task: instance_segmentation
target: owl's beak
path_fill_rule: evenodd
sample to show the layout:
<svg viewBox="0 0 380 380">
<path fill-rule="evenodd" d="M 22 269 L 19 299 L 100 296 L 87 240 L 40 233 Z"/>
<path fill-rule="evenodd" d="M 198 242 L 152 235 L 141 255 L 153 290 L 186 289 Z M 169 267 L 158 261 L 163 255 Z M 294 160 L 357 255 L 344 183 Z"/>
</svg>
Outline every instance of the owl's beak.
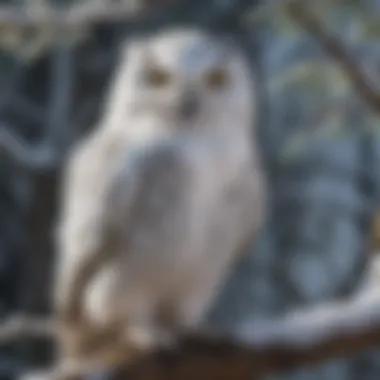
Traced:
<svg viewBox="0 0 380 380">
<path fill-rule="evenodd" d="M 183 94 L 180 100 L 179 107 L 179 112 L 181 117 L 186 120 L 191 119 L 198 113 L 200 103 L 197 94 L 194 92 L 188 91 Z"/>
</svg>

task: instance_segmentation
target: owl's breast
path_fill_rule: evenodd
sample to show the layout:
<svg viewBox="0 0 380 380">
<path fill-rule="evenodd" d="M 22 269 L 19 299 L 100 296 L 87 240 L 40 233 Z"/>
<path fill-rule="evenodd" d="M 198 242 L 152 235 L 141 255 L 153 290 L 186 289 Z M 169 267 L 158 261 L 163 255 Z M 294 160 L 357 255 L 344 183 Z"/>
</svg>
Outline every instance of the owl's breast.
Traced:
<svg viewBox="0 0 380 380">
<path fill-rule="evenodd" d="M 266 209 L 265 182 L 261 172 L 258 167 L 249 164 L 244 166 L 237 172 L 235 177 L 221 188 L 218 199 L 214 204 L 214 208 L 208 224 L 208 243 L 213 260 L 216 257 L 229 259 L 240 253 L 241 249 L 247 245 L 248 241 L 253 240 L 257 233 L 264 223 Z"/>
</svg>

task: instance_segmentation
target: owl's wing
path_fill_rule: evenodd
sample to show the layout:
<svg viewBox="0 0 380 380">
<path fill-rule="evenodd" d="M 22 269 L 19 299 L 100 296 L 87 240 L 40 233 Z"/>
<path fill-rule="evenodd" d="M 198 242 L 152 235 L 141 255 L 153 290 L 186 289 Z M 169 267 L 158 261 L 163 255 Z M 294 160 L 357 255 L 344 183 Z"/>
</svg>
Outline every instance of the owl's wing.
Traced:
<svg viewBox="0 0 380 380">
<path fill-rule="evenodd" d="M 75 267 L 71 267 L 71 282 L 66 280 L 66 297 L 65 306 L 61 312 L 66 320 L 73 321 L 81 319 L 83 300 L 87 286 L 93 277 L 113 256 L 121 236 L 123 240 L 123 247 L 128 245 L 128 234 L 132 234 L 134 230 L 133 225 L 138 222 L 138 218 L 145 218 L 147 214 L 168 212 L 171 202 L 181 202 L 181 198 L 186 190 L 186 181 L 188 177 L 186 173 L 186 166 L 179 150 L 172 146 L 162 146 L 141 152 L 121 166 L 121 170 L 113 173 L 104 192 L 99 210 L 94 210 L 93 215 L 89 209 L 81 215 L 80 223 L 75 224 L 74 228 L 80 229 L 90 240 L 90 244 L 86 244 L 86 252 L 81 252 L 77 255 Z M 83 180 L 83 170 L 89 170 L 87 166 L 81 167 L 82 162 L 73 160 L 71 187 L 72 197 L 75 197 L 75 187 L 79 187 L 81 191 L 80 184 Z M 150 203 L 152 199 L 159 199 L 159 202 Z M 88 192 L 97 190 L 87 187 Z M 93 228 L 96 232 L 96 236 L 94 236 Z M 83 235 L 81 239 L 87 239 Z M 76 212 L 73 208 L 71 212 Z M 84 162 L 88 162 L 87 158 Z"/>
<path fill-rule="evenodd" d="M 56 282 L 54 291 L 54 302 L 57 307 L 59 316 L 68 321 L 78 320 L 80 316 L 80 293 L 76 290 L 89 281 L 95 270 L 101 265 L 97 261 L 102 262 L 108 258 L 108 252 L 112 252 L 112 242 L 106 228 L 106 208 L 105 195 L 109 180 L 109 173 L 108 168 L 110 160 L 109 153 L 112 149 L 112 144 L 96 135 L 93 135 L 82 143 L 78 144 L 71 153 L 64 171 L 61 189 L 62 207 L 58 224 L 57 239 Z"/>
</svg>

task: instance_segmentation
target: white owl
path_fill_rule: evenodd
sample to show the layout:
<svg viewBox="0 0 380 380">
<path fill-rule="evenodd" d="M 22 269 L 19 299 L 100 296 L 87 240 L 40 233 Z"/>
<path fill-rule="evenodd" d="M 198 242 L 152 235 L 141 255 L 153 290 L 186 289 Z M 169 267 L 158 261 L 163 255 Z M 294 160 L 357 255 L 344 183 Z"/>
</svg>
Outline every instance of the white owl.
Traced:
<svg viewBox="0 0 380 380">
<path fill-rule="evenodd" d="M 232 41 L 193 28 L 167 30 L 128 42 L 123 50 L 102 118 L 90 137 L 76 147 L 70 158 L 63 184 L 62 210 L 60 215 L 55 300 L 58 316 L 78 314 L 93 326 L 100 329 L 114 323 L 124 324 L 126 329 L 140 326 L 146 331 L 174 331 L 178 328 L 193 328 L 199 325 L 212 304 L 229 269 L 263 224 L 265 212 L 265 182 L 260 163 L 255 126 L 256 102 L 255 79 L 243 54 Z M 87 276 L 88 286 L 79 285 L 80 272 Z M 80 342 L 76 331 L 71 348 Z M 83 296 L 76 294 L 82 286 Z"/>
</svg>

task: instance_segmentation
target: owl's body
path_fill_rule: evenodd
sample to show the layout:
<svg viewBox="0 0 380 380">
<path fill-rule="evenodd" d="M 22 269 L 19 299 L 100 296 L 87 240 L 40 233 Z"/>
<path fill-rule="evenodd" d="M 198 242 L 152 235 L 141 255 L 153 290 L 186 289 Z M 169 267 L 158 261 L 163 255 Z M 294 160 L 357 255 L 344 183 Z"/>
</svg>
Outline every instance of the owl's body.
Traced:
<svg viewBox="0 0 380 380">
<path fill-rule="evenodd" d="M 103 259 L 103 265 L 90 282 L 84 296 L 83 309 L 87 320 L 99 327 L 122 320 L 126 327 L 140 325 L 156 330 L 196 327 L 209 309 L 232 263 L 261 227 L 265 210 L 265 189 L 254 132 L 255 91 L 248 65 L 235 47 L 195 29 L 164 32 L 128 45 L 113 85 L 104 117 L 88 139 L 78 146 L 70 159 L 63 187 L 63 210 L 60 223 L 57 269 L 56 303 L 60 314 L 72 300 L 73 283 L 83 262 L 100 253 Z"/>
</svg>

